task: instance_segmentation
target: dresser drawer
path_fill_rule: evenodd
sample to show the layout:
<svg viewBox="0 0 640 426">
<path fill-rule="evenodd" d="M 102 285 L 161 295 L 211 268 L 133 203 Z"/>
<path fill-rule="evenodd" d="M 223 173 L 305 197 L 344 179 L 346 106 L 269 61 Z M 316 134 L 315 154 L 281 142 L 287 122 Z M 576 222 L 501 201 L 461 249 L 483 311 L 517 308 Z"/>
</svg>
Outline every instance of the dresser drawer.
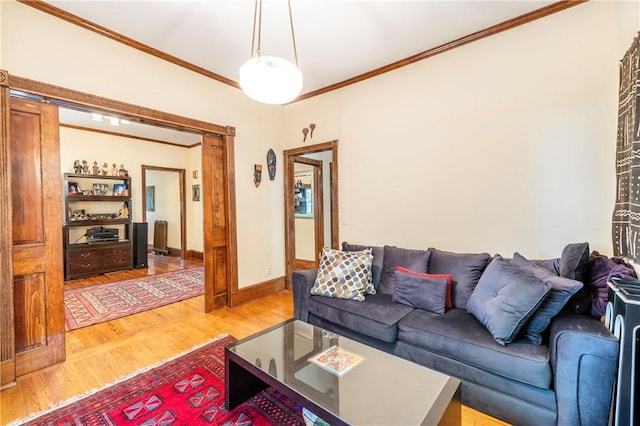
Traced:
<svg viewBox="0 0 640 426">
<path fill-rule="evenodd" d="M 104 252 L 104 266 L 107 267 L 117 265 L 125 265 L 131 263 L 131 252 L 128 250 L 118 250 L 111 252 Z"/>
<path fill-rule="evenodd" d="M 98 260 L 103 260 L 103 254 L 102 250 L 98 250 L 92 249 L 94 250 L 69 250 L 67 256 L 68 258 L 68 262 L 94 262 Z"/>
<path fill-rule="evenodd" d="M 103 267 L 104 261 L 103 253 L 101 251 L 93 250 L 87 250 L 89 251 L 70 252 L 68 253 L 67 264 L 67 273 L 80 273 L 89 272 Z"/>
</svg>

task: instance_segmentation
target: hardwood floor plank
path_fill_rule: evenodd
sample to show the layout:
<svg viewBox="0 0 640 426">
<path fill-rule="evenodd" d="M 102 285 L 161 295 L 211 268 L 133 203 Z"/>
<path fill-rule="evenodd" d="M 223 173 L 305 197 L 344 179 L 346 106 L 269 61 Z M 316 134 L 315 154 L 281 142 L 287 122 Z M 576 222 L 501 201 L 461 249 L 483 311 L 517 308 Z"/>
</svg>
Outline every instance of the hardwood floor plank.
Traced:
<svg viewBox="0 0 640 426">
<path fill-rule="evenodd" d="M 291 291 L 282 292 L 232 308 L 223 308 L 204 314 L 204 298 L 200 296 L 130 316 L 75 330 L 66 333 L 66 361 L 19 377 L 16 386 L 3 390 L 0 394 L 0 424 L 5 424 L 33 413 L 48 409 L 69 399 L 95 389 L 103 387 L 125 376 L 180 354 L 206 342 L 221 334 L 229 334 L 240 339 L 293 317 L 293 304 Z M 151 270 L 166 272 L 173 270 L 201 265 L 201 261 L 181 261 L 175 258 L 150 255 L 150 270 L 139 270 L 120 272 L 66 283 L 66 287 L 93 285 L 127 278 L 133 275 L 146 276 Z M 467 407 L 463 407 L 463 426 L 497 426 L 505 424 Z"/>
</svg>

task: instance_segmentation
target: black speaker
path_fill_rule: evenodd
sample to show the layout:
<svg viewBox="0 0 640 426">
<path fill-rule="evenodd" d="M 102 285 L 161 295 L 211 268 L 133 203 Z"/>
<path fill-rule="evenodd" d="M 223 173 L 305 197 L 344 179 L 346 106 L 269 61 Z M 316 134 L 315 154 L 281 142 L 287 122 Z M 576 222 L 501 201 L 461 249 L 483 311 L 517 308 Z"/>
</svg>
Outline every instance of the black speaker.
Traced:
<svg viewBox="0 0 640 426">
<path fill-rule="evenodd" d="M 141 222 L 139 223 L 133 223 L 133 264 L 135 269 L 148 268 L 148 255 L 147 251 L 148 237 L 148 227 L 146 222 Z"/>
<path fill-rule="evenodd" d="M 634 280 L 611 279 L 608 283 L 608 300 L 605 318 L 605 323 L 619 340 L 620 346 L 618 373 L 616 388 L 614 393 L 615 399 L 615 407 L 614 426 L 631 426 L 640 424 L 640 374 L 638 370 L 640 366 L 640 281 Z"/>
</svg>

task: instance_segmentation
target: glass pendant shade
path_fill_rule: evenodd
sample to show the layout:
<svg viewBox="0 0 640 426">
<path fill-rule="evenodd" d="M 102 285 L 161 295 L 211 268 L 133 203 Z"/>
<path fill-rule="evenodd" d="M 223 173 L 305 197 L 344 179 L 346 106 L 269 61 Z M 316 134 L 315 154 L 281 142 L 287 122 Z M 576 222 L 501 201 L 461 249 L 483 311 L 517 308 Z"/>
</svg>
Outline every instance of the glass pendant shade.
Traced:
<svg viewBox="0 0 640 426">
<path fill-rule="evenodd" d="M 239 82 L 240 86 L 247 96 L 259 102 L 269 104 L 285 104 L 295 99 L 301 92 L 303 80 L 301 71 L 291 62 L 283 58 L 272 56 L 255 56 L 243 64 L 239 71 Z"/>
</svg>

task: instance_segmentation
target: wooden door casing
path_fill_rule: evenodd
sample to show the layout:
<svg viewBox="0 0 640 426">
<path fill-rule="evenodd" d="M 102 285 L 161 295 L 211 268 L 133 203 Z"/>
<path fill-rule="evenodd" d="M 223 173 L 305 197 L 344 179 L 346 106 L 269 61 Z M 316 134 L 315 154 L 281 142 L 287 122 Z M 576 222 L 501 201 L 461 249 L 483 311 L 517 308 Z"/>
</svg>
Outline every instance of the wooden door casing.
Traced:
<svg viewBox="0 0 640 426">
<path fill-rule="evenodd" d="M 50 104 L 9 97 L 10 116 L 9 139 L 12 227 L 12 254 L 16 376 L 65 360 L 64 295 L 62 239 L 62 185 L 60 170 L 58 107 Z"/>
<path fill-rule="evenodd" d="M 11 219 L 11 202 L 9 196 L 1 196 L 0 201 L 0 389 L 14 385 L 16 377 L 15 372 L 15 348 L 13 302 L 12 261 L 11 254 L 12 250 L 11 237 L 12 224 Z M 0 69 L 0 181 L 0 193 L 9 195 L 11 186 L 10 182 L 9 123 L 10 119 L 9 106 L 8 72 Z"/>
<path fill-rule="evenodd" d="M 202 140 L 202 194 L 204 222 L 204 252 L 203 257 L 205 273 L 205 312 L 209 312 L 217 308 L 231 305 L 233 292 L 237 291 L 237 261 L 235 211 L 233 156 L 234 128 L 228 128 L 228 134 L 220 138 L 205 134 Z"/>
</svg>

